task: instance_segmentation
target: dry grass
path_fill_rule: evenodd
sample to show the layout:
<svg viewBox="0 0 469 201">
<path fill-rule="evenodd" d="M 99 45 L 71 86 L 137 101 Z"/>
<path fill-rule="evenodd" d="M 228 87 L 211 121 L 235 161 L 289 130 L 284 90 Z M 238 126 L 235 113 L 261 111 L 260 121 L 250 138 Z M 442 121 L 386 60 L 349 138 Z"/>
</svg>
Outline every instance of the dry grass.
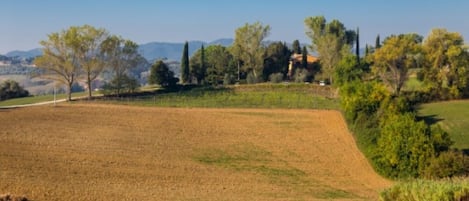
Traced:
<svg viewBox="0 0 469 201">
<path fill-rule="evenodd" d="M 380 190 L 390 186 L 390 182 L 377 175 L 357 148 L 339 112 L 332 111 L 248 109 L 193 109 L 155 108 L 90 104 L 63 104 L 56 107 L 47 106 L 0 111 L 0 192 L 24 195 L 33 200 L 376 200 Z"/>
</svg>

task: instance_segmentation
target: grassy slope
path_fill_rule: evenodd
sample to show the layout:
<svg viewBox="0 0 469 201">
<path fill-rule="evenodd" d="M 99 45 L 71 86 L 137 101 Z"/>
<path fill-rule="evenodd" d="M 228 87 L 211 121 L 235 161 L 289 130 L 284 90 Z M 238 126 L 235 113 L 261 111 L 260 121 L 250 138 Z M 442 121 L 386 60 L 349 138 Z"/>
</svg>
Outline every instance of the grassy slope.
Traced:
<svg viewBox="0 0 469 201">
<path fill-rule="evenodd" d="M 216 108 L 296 108 L 319 109 L 340 109 L 339 99 L 335 98 L 329 98 L 333 95 L 333 89 L 328 87 L 321 87 L 316 85 L 298 84 L 288 84 L 290 85 L 278 84 L 274 85 L 270 84 L 262 84 L 260 85 L 244 85 L 235 87 L 231 87 L 223 89 L 211 89 L 197 88 L 185 91 L 170 93 L 159 94 L 133 98 L 128 98 L 106 99 L 111 103 L 125 104 L 145 106 L 174 107 L 193 107 Z"/>
<path fill-rule="evenodd" d="M 427 104 L 422 105 L 419 111 L 419 115 L 425 117 L 428 121 L 432 122 L 436 122 L 441 125 L 443 129 L 450 133 L 451 137 L 455 142 L 454 147 L 461 149 L 469 149 L 469 101 L 450 101 L 448 102 L 442 102 Z"/>
</svg>

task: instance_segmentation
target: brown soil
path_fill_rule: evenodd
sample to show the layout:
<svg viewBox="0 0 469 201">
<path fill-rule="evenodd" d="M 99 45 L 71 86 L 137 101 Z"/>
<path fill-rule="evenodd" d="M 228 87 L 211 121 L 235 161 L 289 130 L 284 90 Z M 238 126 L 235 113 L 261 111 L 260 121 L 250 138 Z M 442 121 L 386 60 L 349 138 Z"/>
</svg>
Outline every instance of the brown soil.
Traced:
<svg viewBox="0 0 469 201">
<path fill-rule="evenodd" d="M 0 192 L 24 195 L 33 200 L 376 200 L 380 191 L 392 183 L 376 174 L 358 149 L 340 113 L 335 111 L 248 109 L 193 109 L 159 108 L 91 104 L 62 104 L 56 107 L 48 106 L 0 110 Z"/>
</svg>

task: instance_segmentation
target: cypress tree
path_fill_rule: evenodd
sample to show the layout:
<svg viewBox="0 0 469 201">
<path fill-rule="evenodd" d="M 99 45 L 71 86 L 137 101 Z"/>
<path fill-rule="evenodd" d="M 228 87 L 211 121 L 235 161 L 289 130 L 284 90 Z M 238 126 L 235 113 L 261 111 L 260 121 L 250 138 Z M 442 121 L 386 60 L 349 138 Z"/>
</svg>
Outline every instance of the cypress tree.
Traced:
<svg viewBox="0 0 469 201">
<path fill-rule="evenodd" d="M 359 37 L 359 29 L 357 26 L 356 41 L 356 50 L 357 64 L 360 64 L 360 52 Z"/>
<path fill-rule="evenodd" d="M 365 51 L 365 56 L 366 58 L 369 54 L 369 48 L 368 44 L 366 44 Z"/>
<path fill-rule="evenodd" d="M 202 45 L 201 48 L 200 68 L 201 72 L 200 73 L 200 77 L 201 77 L 200 81 L 205 79 L 206 72 L 205 55 L 204 45 Z"/>
<path fill-rule="evenodd" d="M 307 59 L 308 53 L 308 52 L 305 46 L 304 45 L 302 52 L 302 68 L 306 69 L 308 65 Z"/>
<path fill-rule="evenodd" d="M 380 36 L 378 33 L 376 40 L 375 49 L 379 49 L 381 46 L 380 40 Z"/>
<path fill-rule="evenodd" d="M 187 40 L 184 45 L 183 53 L 181 61 L 181 82 L 185 84 L 190 82 L 190 76 L 189 61 L 188 44 Z"/>
<path fill-rule="evenodd" d="M 301 54 L 302 52 L 302 50 L 300 44 L 298 40 L 294 40 L 292 46 L 292 51 L 297 54 Z"/>
</svg>

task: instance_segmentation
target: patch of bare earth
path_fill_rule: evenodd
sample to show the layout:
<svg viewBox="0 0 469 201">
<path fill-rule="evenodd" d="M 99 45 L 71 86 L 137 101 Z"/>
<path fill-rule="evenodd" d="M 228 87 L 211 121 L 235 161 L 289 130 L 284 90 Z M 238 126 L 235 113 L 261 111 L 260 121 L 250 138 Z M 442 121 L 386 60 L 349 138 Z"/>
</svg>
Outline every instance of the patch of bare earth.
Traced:
<svg viewBox="0 0 469 201">
<path fill-rule="evenodd" d="M 56 107 L 48 106 L 0 110 L 0 192 L 24 195 L 33 200 L 376 200 L 380 190 L 392 184 L 376 174 L 358 149 L 339 112 L 333 111 L 249 109 L 193 109 L 157 108 L 86 104 L 62 104 Z"/>
</svg>

